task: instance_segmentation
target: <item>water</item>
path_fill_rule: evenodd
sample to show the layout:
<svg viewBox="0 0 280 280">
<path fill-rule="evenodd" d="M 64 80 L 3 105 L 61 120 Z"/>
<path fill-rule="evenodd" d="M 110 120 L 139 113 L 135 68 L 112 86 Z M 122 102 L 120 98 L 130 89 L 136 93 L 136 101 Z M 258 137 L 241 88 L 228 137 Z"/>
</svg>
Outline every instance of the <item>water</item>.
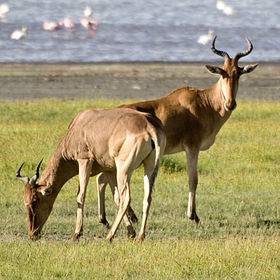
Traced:
<svg viewBox="0 0 280 280">
<path fill-rule="evenodd" d="M 196 42 L 200 35 L 207 33 L 211 27 L 218 36 L 216 48 L 226 50 L 232 57 L 236 53 L 247 49 L 246 36 L 254 43 L 254 51 L 247 57 L 242 59 L 249 61 L 280 61 L 280 0 L 272 0 L 268 1 L 256 0 L 231 1 L 225 0 L 225 4 L 231 5 L 235 13 L 229 17 L 216 9 L 216 0 L 203 0 L 199 1 L 183 0 L 90 0 L 86 1 L 78 0 L 11 0 L 5 2 L 9 4 L 10 11 L 5 18 L 0 20 L 0 62 L 63 62 L 67 61 L 82 62 L 123 61 L 213 61 L 218 59 L 217 55 L 213 54 L 210 49 L 210 45 L 201 45 Z M 58 21 L 68 16 L 76 23 L 75 28 L 70 30 L 63 29 L 53 32 L 43 30 L 42 26 L 43 20 L 51 20 Z M 98 20 L 99 26 L 95 33 L 85 29 L 78 23 L 86 5 L 92 6 L 94 18 Z M 28 33 L 24 40 L 16 41 L 10 39 L 10 35 L 14 29 L 18 29 L 23 25 L 27 27 Z"/>
</svg>

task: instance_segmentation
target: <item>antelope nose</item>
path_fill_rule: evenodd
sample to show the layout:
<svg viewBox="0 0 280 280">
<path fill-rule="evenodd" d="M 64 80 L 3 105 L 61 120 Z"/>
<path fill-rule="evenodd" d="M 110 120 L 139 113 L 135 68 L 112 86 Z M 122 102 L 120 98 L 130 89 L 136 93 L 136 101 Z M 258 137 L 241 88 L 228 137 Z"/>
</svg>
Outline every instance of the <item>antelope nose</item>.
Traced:
<svg viewBox="0 0 280 280">
<path fill-rule="evenodd" d="M 30 233 L 29 236 L 30 240 L 35 241 L 39 240 L 41 237 L 40 233 L 38 232 L 34 232 L 36 233 Z"/>
<path fill-rule="evenodd" d="M 225 106 L 228 111 L 232 111 L 236 108 L 236 104 L 237 106 L 235 99 L 234 101 L 230 103 L 231 102 L 226 103 Z"/>
</svg>

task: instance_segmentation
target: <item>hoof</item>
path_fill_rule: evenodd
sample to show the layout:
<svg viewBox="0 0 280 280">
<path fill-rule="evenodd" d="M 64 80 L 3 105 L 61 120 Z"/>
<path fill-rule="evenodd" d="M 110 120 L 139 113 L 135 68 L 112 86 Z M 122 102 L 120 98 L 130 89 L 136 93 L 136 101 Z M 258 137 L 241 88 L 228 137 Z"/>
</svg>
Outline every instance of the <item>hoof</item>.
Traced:
<svg viewBox="0 0 280 280">
<path fill-rule="evenodd" d="M 105 240 L 110 242 L 111 243 L 113 238 L 114 237 L 108 234 Z"/>
<path fill-rule="evenodd" d="M 136 233 L 133 227 L 132 226 L 128 226 L 127 228 L 128 232 L 128 238 L 133 239 L 135 238 L 136 234 Z"/>
<path fill-rule="evenodd" d="M 79 240 L 79 239 L 82 235 L 82 233 L 74 233 L 71 239 L 71 241 L 73 241 L 74 242 Z"/>
<path fill-rule="evenodd" d="M 107 220 L 106 219 L 105 217 L 104 219 L 100 219 L 99 222 L 100 223 L 102 223 L 108 230 L 110 227 L 110 226 Z"/>
<path fill-rule="evenodd" d="M 141 242 L 144 241 L 145 237 L 145 235 L 138 235 L 138 236 L 136 240 L 137 242 Z"/>
<path fill-rule="evenodd" d="M 197 225 L 200 221 L 200 220 L 196 213 L 194 211 L 193 215 L 191 215 L 190 219 L 193 221 L 195 221 Z"/>
</svg>

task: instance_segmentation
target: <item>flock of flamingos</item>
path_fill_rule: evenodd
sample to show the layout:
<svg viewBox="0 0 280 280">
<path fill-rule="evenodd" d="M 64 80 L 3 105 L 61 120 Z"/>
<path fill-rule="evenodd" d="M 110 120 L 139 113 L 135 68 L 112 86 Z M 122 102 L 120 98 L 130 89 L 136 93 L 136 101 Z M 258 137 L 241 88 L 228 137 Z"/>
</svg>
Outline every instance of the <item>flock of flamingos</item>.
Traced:
<svg viewBox="0 0 280 280">
<path fill-rule="evenodd" d="M 70 29 L 75 27 L 75 22 L 68 17 L 65 17 L 65 18 L 57 22 L 53 21 L 44 21 L 42 26 L 44 30 L 49 31 L 54 31 L 58 30 L 62 28 L 66 28 Z M 92 11 L 91 7 L 87 6 L 86 7 L 83 12 L 84 16 L 84 17 L 80 18 L 80 23 L 84 28 L 92 30 L 96 30 L 98 25 L 98 23 L 96 20 L 92 19 Z M 19 40 L 24 39 L 27 35 L 27 28 L 23 26 L 21 29 L 17 29 L 12 32 L 10 36 L 11 40 Z M 0 19 L 5 17 L 6 15 L 10 10 L 9 5 L 6 3 L 2 3 L 4 4 L 0 4 Z"/>
<path fill-rule="evenodd" d="M 70 29 L 75 27 L 75 22 L 68 17 L 67 17 L 57 22 L 53 21 L 43 21 L 43 29 L 47 31 L 54 31 L 58 30 L 62 28 L 66 28 Z M 80 23 L 84 28 L 92 30 L 97 30 L 98 22 L 92 18 L 92 11 L 91 7 L 87 6 L 86 7 L 83 12 L 85 17 L 80 18 Z M 232 7 L 226 4 L 221 0 L 217 0 L 216 4 L 216 8 L 227 16 L 231 16 L 234 12 Z M 213 40 L 214 33 L 214 29 L 209 29 L 207 34 L 200 35 L 196 42 L 203 45 L 206 45 Z M 10 36 L 11 39 L 15 40 L 19 40 L 24 39 L 27 35 L 27 28 L 23 26 L 21 29 L 14 30 Z M 2 3 L 0 6 L 0 19 L 5 17 L 9 10 L 9 5 L 6 3 Z"/>
</svg>

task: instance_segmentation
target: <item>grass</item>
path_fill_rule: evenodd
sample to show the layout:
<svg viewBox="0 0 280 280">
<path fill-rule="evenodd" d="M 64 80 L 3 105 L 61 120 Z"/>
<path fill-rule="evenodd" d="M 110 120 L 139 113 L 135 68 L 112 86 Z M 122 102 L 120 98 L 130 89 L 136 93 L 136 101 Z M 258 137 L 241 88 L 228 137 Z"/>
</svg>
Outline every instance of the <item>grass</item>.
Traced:
<svg viewBox="0 0 280 280">
<path fill-rule="evenodd" d="M 39 242 L 35 243 L 9 242 L 6 246 L 0 245 L 0 252 L 5 261 L 1 265 L 0 278 L 5 279 L 112 279 L 231 279 L 279 279 L 279 243 L 268 240 L 242 240 L 230 239 L 225 241 L 217 240 L 166 240 L 154 241 L 148 240 L 141 244 L 125 241 L 109 244 L 103 241 L 97 242 L 85 242 L 74 244 L 65 241 L 57 242 Z M 13 255 L 13 258 L 5 257 Z"/>
<path fill-rule="evenodd" d="M 125 227 L 121 225 L 114 240 L 111 244 L 104 241 L 107 231 L 97 220 L 97 200 L 95 180 L 91 179 L 87 195 L 84 235 L 79 243 L 68 242 L 74 230 L 76 209 L 77 178 L 70 180 L 61 191 L 43 231 L 43 236 L 40 242 L 30 242 L 27 237 L 26 215 L 23 203 L 23 183 L 15 179 L 15 171 L 24 160 L 23 175 L 32 176 L 39 159 L 44 158 L 42 166 L 44 168 L 60 139 L 64 134 L 71 119 L 79 111 L 88 107 L 114 107 L 124 102 L 111 100 L 54 100 L 49 99 L 37 101 L 0 101 L 0 279 L 280 279 L 280 197 L 279 193 L 280 171 L 280 103 L 274 102 L 240 101 L 236 110 L 217 136 L 216 142 L 211 149 L 200 154 L 199 163 L 199 182 L 197 198 L 197 211 L 202 222 L 197 226 L 187 219 L 187 175 L 185 171 L 185 155 L 181 153 L 165 157 L 156 182 L 147 228 L 146 240 L 142 243 L 137 243 L 127 240 Z M 132 205 L 141 220 L 143 192 L 143 171 L 141 167 L 134 174 L 132 181 Z M 113 204 L 109 188 L 106 194 L 107 219 L 112 222 L 116 213 L 116 208 Z M 134 227 L 139 230 L 140 223 Z"/>
</svg>

